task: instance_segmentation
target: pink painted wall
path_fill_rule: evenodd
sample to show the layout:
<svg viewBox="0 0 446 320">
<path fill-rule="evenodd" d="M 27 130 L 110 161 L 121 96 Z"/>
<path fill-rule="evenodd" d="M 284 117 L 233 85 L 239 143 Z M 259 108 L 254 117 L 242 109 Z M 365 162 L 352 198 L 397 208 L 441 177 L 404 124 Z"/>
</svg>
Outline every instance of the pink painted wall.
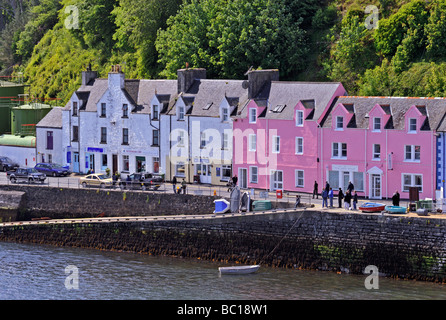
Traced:
<svg viewBox="0 0 446 320">
<path fill-rule="evenodd" d="M 233 121 L 233 173 L 239 176 L 239 185 L 242 185 L 239 168 L 247 168 L 247 187 L 269 190 L 275 187 L 271 182 L 271 170 L 277 170 L 282 172 L 283 185 L 281 189 L 289 191 L 312 193 L 314 181 L 318 181 L 320 191 L 326 180 L 321 180 L 322 174 L 319 160 L 320 156 L 320 129 L 318 129 L 318 122 L 314 120 L 305 120 L 302 126 L 296 126 L 296 110 L 304 112 L 304 120 L 308 115 L 313 110 L 305 108 L 298 100 L 294 106 L 293 119 L 286 120 L 258 118 L 255 124 L 249 123 L 249 113 L 251 108 L 257 109 L 257 116 L 264 111 L 264 106 L 259 108 L 253 100 L 247 105 L 248 117 Z M 255 152 L 248 151 L 249 134 L 257 134 L 257 147 Z M 258 167 L 258 182 L 253 184 L 250 180 L 250 171 L 253 166 Z M 273 136 L 280 136 L 280 153 L 273 153 Z M 296 154 L 296 137 L 303 137 L 303 154 Z M 302 186 L 296 186 L 296 170 L 303 170 L 304 177 Z M 345 93 L 345 89 L 340 85 L 328 104 L 326 110 L 331 105 L 335 97 Z"/>
<path fill-rule="evenodd" d="M 364 172 L 364 190 L 357 193 L 361 196 L 371 197 L 371 173 L 381 174 L 381 193 L 379 198 L 391 198 L 394 192 L 398 190 L 402 198 L 409 198 L 409 193 L 402 190 L 403 186 L 403 174 L 413 174 L 422 175 L 422 190 L 420 194 L 420 199 L 435 197 L 435 146 L 434 131 L 420 131 L 421 126 L 425 119 L 415 108 L 410 108 L 406 114 L 406 126 L 404 130 L 388 129 L 383 129 L 388 117 L 380 108 L 373 108 L 369 114 L 369 129 L 349 128 L 345 127 L 348 122 L 344 121 L 344 129 L 338 130 L 333 126 L 336 120 L 336 116 L 342 115 L 347 117 L 351 115 L 339 104 L 332 110 L 332 117 L 333 125 L 329 128 L 322 128 L 322 164 L 324 175 L 324 182 L 328 177 L 329 171 L 337 171 L 335 169 L 346 172 L 352 170 L 352 166 L 356 166 L 358 172 Z M 332 145 L 335 142 L 347 143 L 347 159 L 333 159 L 332 154 Z M 405 145 L 420 146 L 420 159 L 413 161 L 405 161 Z M 408 118 L 417 118 L 417 129 L 415 133 L 408 133 Z M 381 130 L 377 131 L 373 129 L 373 117 L 382 117 L 381 124 Z M 373 144 L 379 144 L 381 149 L 379 160 L 373 159 Z M 391 166 L 389 162 L 389 154 L 391 158 Z M 345 192 L 346 186 L 342 188 Z"/>
</svg>

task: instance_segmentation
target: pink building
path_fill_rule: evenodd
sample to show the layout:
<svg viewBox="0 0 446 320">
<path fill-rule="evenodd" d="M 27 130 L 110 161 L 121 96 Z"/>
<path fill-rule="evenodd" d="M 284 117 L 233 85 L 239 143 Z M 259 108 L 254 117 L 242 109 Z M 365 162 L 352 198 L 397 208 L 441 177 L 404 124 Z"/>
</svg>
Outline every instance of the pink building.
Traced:
<svg viewBox="0 0 446 320">
<path fill-rule="evenodd" d="M 322 181 L 328 180 L 334 191 L 341 187 L 345 191 L 350 180 L 360 195 L 372 199 L 390 198 L 397 189 L 402 198 L 409 198 L 409 187 L 418 187 L 420 199 L 435 197 L 436 181 L 436 130 L 443 120 L 445 104 L 443 99 L 419 98 L 377 97 L 350 97 L 342 96 L 321 124 L 321 153 Z"/>
<path fill-rule="evenodd" d="M 233 123 L 233 174 L 238 175 L 238 182 L 241 188 L 252 188 L 270 190 L 284 190 L 300 192 L 312 192 L 314 181 L 322 182 L 324 173 L 320 161 L 320 122 L 333 105 L 336 97 L 347 94 L 341 83 L 319 83 L 278 81 L 278 70 L 259 70 L 248 72 L 248 103 L 239 109 Z"/>
</svg>

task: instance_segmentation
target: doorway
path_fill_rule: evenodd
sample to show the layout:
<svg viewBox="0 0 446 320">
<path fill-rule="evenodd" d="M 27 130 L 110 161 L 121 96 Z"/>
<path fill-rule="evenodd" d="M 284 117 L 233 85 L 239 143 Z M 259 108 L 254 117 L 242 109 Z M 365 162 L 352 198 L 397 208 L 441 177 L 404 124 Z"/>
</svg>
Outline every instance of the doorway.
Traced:
<svg viewBox="0 0 446 320">
<path fill-rule="evenodd" d="M 238 179 L 239 184 L 240 188 L 246 189 L 248 188 L 247 183 L 247 169 L 245 168 L 239 168 L 238 173 L 239 176 Z"/>
<path fill-rule="evenodd" d="M 380 199 L 382 198 L 381 189 L 381 175 L 376 174 L 372 174 L 371 177 L 371 193 L 370 198 L 373 199 Z"/>
<path fill-rule="evenodd" d="M 279 170 L 272 170 L 271 173 L 271 189 L 272 191 L 277 190 L 283 190 L 283 172 Z"/>
<path fill-rule="evenodd" d="M 73 172 L 79 173 L 80 169 L 79 158 L 79 152 L 74 152 L 73 155 Z"/>
<path fill-rule="evenodd" d="M 194 167 L 196 168 L 196 172 L 195 175 L 199 176 L 200 180 L 201 183 L 210 184 L 211 182 L 211 171 L 212 165 L 206 164 L 198 164 Z"/>
<path fill-rule="evenodd" d="M 115 154 L 113 154 L 112 157 L 112 172 L 113 174 L 117 172 L 118 172 L 118 156 Z"/>
</svg>

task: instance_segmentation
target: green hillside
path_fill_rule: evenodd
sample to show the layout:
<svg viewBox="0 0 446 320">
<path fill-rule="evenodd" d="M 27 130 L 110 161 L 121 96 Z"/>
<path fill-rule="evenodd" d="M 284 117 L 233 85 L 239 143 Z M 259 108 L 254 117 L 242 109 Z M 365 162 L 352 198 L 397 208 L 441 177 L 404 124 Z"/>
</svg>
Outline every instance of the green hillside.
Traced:
<svg viewBox="0 0 446 320">
<path fill-rule="evenodd" d="M 351 95 L 442 96 L 446 96 L 446 0 L 375 0 L 340 0 L 323 2 L 314 0 L 34 0 L 0 0 L 0 75 L 10 75 L 22 71 L 34 97 L 61 98 L 60 104 L 64 104 L 80 83 L 79 73 L 89 64 L 105 78 L 112 64 L 121 64 L 128 78 L 175 78 L 177 69 L 185 66 L 206 68 L 211 78 L 244 78 L 244 73 L 250 68 L 279 68 L 282 80 L 329 81 L 341 81 Z M 373 16 L 373 9 L 377 9 L 379 23 Z M 376 6 L 370 11 L 365 12 L 368 5 Z"/>
</svg>

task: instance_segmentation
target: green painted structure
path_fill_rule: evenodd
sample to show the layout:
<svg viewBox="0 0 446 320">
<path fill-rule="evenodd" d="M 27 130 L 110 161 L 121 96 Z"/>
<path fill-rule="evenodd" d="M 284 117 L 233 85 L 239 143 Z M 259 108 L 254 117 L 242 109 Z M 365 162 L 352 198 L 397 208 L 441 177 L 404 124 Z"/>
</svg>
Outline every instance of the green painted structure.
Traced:
<svg viewBox="0 0 446 320">
<path fill-rule="evenodd" d="M 22 84 L 18 84 L 4 81 L 0 81 L 0 134 L 11 133 L 11 109 L 19 105 L 19 95 L 23 95 L 25 86 Z"/>
<path fill-rule="evenodd" d="M 52 108 L 50 105 L 38 103 L 33 103 L 14 107 L 11 110 L 11 130 L 12 134 L 19 135 L 35 135 L 35 125 L 49 113 Z"/>
<path fill-rule="evenodd" d="M 22 147 L 35 148 L 36 146 L 36 137 L 32 136 L 20 136 L 4 134 L 0 136 L 0 146 L 13 146 Z"/>
</svg>

